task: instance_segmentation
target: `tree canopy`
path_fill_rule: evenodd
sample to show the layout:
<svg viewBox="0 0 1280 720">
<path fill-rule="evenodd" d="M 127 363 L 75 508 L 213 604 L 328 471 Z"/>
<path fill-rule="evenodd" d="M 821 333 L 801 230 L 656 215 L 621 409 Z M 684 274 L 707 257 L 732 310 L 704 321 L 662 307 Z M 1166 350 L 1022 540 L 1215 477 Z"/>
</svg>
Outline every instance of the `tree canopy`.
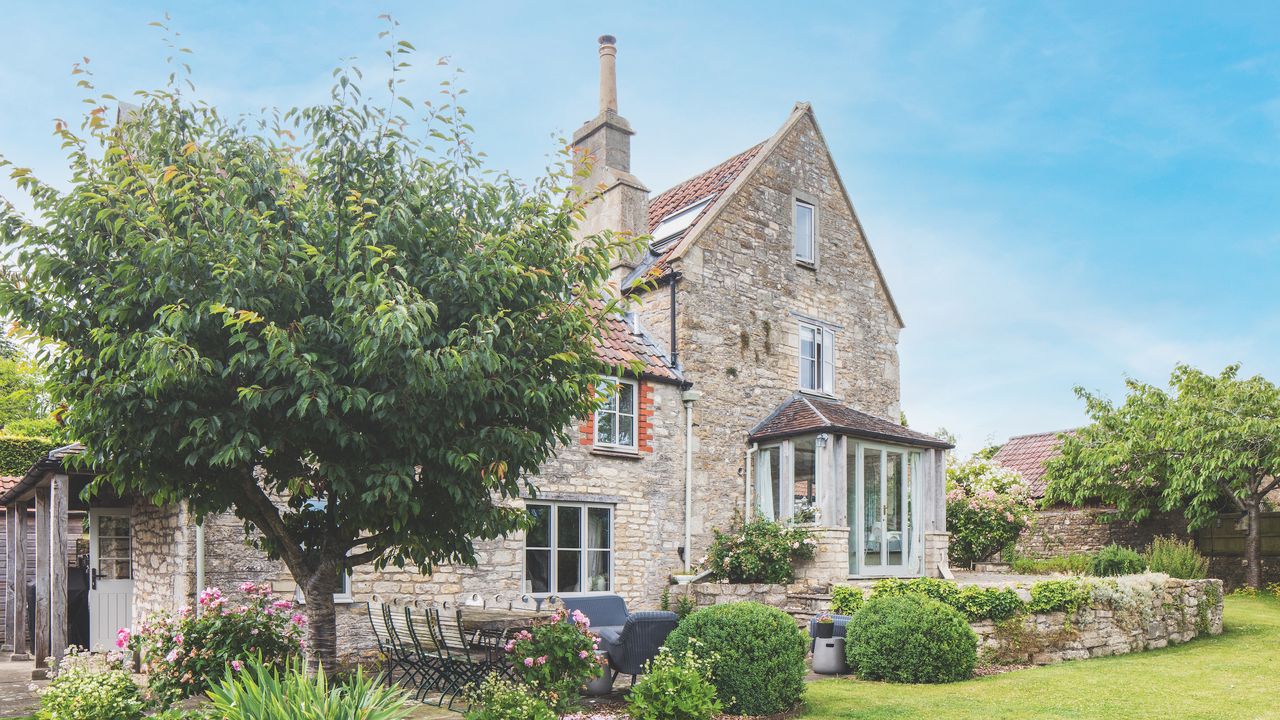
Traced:
<svg viewBox="0 0 1280 720">
<path fill-rule="evenodd" d="M 78 128 L 56 123 L 73 177 L 68 190 L 53 188 L 22 167 L 9 172 L 31 196 L 39 217 L 25 218 L 8 202 L 0 206 L 0 231 L 17 270 L 0 283 L 0 305 L 46 344 L 44 359 L 67 410 L 65 423 L 102 481 L 162 504 L 186 500 L 198 515 L 231 510 L 257 528 L 263 549 L 286 564 L 306 595 L 313 660 L 333 655 L 332 593 L 343 566 L 407 564 L 428 572 L 439 563 L 474 563 L 474 540 L 510 533 L 527 520 L 515 498 L 535 492 L 535 473 L 564 441 L 570 422 L 595 410 L 601 365 L 592 349 L 606 314 L 618 311 L 603 289 L 619 240 L 608 235 L 575 240 L 573 232 L 581 212 L 567 151 L 542 179 L 527 184 L 483 168 L 453 80 L 445 80 L 439 102 L 414 102 L 399 93 L 414 48 L 388 29 L 390 70 L 382 101 L 364 93 L 358 68 L 339 68 L 329 101 L 314 106 L 231 120 L 195 96 L 181 62 L 165 89 L 139 93 L 117 123 L 107 120 L 111 95 L 98 96 L 83 65 L 90 110 Z"/>
<path fill-rule="evenodd" d="M 1250 523 L 1246 552 L 1249 584 L 1260 585 L 1260 539 L 1258 518 L 1268 493 L 1280 487 L 1280 388 L 1261 376 L 1239 378 L 1239 365 L 1230 366 L 1215 376 L 1185 365 L 1179 365 L 1172 373 L 1168 391 L 1131 379 L 1127 381 L 1128 395 L 1119 405 L 1077 387 L 1077 395 L 1083 399 L 1093 423 L 1063 438 L 1061 455 L 1046 464 L 1046 501 L 1082 504 L 1095 499 L 1114 506 L 1119 517 L 1141 521 L 1157 511 L 1183 514 L 1191 530 L 1215 521 L 1224 510 L 1241 511 Z"/>
</svg>

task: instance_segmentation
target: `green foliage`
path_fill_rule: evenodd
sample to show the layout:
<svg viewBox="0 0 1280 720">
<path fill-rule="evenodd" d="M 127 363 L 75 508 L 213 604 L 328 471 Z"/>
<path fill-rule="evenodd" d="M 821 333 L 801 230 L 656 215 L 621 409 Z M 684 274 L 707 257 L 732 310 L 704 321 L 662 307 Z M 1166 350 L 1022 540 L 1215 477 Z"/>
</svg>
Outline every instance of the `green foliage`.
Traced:
<svg viewBox="0 0 1280 720">
<path fill-rule="evenodd" d="M 54 417 L 41 417 L 37 418 L 14 419 L 4 423 L 4 433 L 9 434 L 30 437 L 55 437 L 60 431 L 60 427 Z"/>
<path fill-rule="evenodd" d="M 1092 596 L 1091 586 L 1086 582 L 1079 579 L 1048 580 L 1035 583 L 1030 589 L 1031 601 L 1026 605 L 1029 611 L 1035 613 L 1065 612 L 1068 616 L 1072 616 L 1087 604 Z"/>
<path fill-rule="evenodd" d="M 35 462 L 47 455 L 49 451 L 58 446 L 56 442 L 45 437 L 34 437 L 13 435 L 0 431 L 0 474 L 11 476 L 23 476 Z"/>
<path fill-rule="evenodd" d="M 861 588 L 843 585 L 834 585 L 831 589 L 831 612 L 842 615 L 851 616 L 857 612 L 865 602 L 865 596 Z"/>
<path fill-rule="evenodd" d="M 676 614 L 679 619 L 683 619 L 692 613 L 697 610 L 696 602 L 690 594 L 686 593 L 677 598 L 672 611 Z"/>
<path fill-rule="evenodd" d="M 712 681 L 726 712 L 733 714 L 762 715 L 778 713 L 791 709 L 801 700 L 804 690 L 804 678 L 807 671 L 805 660 L 808 642 L 789 615 L 781 610 L 753 602 L 714 605 L 687 616 L 667 639 L 666 646 L 671 653 L 682 655 L 698 641 L 712 663 Z"/>
<path fill-rule="evenodd" d="M 44 372 L 37 364 L 5 337 L 4 344 L 0 349 L 0 428 L 16 434 L 32 434 L 11 425 L 20 421 L 47 420 L 50 409 L 45 384 Z"/>
<path fill-rule="evenodd" d="M 342 681 L 331 684 L 323 672 L 308 675 L 299 661 L 291 661 L 282 669 L 251 660 L 242 671 L 229 670 L 208 692 L 213 713 L 222 720 L 396 720 L 408 719 L 410 707 L 405 704 L 406 694 L 398 688 L 383 686 L 379 679 L 366 676 L 359 668 Z"/>
<path fill-rule="evenodd" d="M 1056 573 L 1061 573 L 1081 575 L 1089 573 L 1093 560 L 1093 555 L 1088 553 L 1074 553 L 1046 558 L 1035 558 L 1016 556 L 1011 559 L 1010 566 L 1012 571 L 1019 574 L 1029 574 L 1034 575 Z"/>
<path fill-rule="evenodd" d="M 715 580 L 726 580 L 733 583 L 761 583 L 784 584 L 794 581 L 794 563 L 813 558 L 816 550 L 816 543 L 811 530 L 757 517 L 725 533 L 716 529 L 704 563 Z"/>
<path fill-rule="evenodd" d="M 269 586 L 246 583 L 239 588 L 245 595 L 243 603 L 232 602 L 216 587 L 205 590 L 198 598 L 202 611 L 198 616 L 185 607 L 178 617 L 156 616 L 142 623 L 135 633 L 123 628 L 118 634 L 117 644 L 139 653 L 147 674 L 149 692 L 156 700 L 165 705 L 203 692 L 229 669 L 239 670 L 252 660 L 269 668 L 281 668 L 300 655 L 304 621 L 301 615 L 293 614 L 293 603 L 288 600 L 272 600 Z"/>
<path fill-rule="evenodd" d="M 871 598 L 852 619 L 846 629 L 846 656 L 850 666 L 863 678 L 913 683 L 938 683 L 959 681 L 971 677 L 977 660 L 977 637 L 962 614 L 948 605 L 918 593 L 901 593 Z"/>
<path fill-rule="evenodd" d="M 135 720 L 142 717 L 146 705 L 137 686 L 117 658 L 107 658 L 79 652 L 73 646 L 61 661 L 51 682 L 40 691 L 40 709 L 35 716 L 40 720 Z"/>
<path fill-rule="evenodd" d="M 951 605 L 962 612 L 971 621 L 989 620 L 1000 621 L 1020 615 L 1026 611 L 1026 604 L 1013 588 L 986 588 L 970 585 L 962 587 Z"/>
<path fill-rule="evenodd" d="M 1208 577 L 1208 559 L 1199 553 L 1193 540 L 1183 541 L 1171 536 L 1158 536 L 1152 540 L 1145 557 L 1150 572 L 1163 573 L 1175 578 L 1188 579 L 1202 579 Z"/>
<path fill-rule="evenodd" d="M 65 402 L 67 433 L 87 446 L 79 462 L 94 465 L 99 481 L 163 505 L 185 500 L 197 516 L 231 510 L 258 529 L 261 548 L 287 565 L 308 600 L 312 657 L 332 654 L 335 622 L 330 599 L 343 565 L 411 565 L 428 574 L 437 563 L 475 564 L 475 541 L 515 532 L 529 521 L 517 499 L 532 492 L 539 468 L 569 439 L 568 430 L 598 407 L 602 364 L 594 350 L 606 317 L 619 315 L 621 301 L 606 294 L 610 260 L 636 243 L 610 234 L 574 238 L 584 197 L 569 190 L 577 178 L 567 149 L 546 176 L 528 183 L 484 169 L 453 80 L 444 80 L 438 104 L 398 96 L 413 46 L 396 40 L 389 27 L 387 93 L 365 94 L 359 69 L 336 69 L 332 93 L 318 105 L 239 119 L 192 97 L 182 64 L 164 88 L 134 94 L 134 107 L 117 124 L 106 120 L 112 96 L 98 96 L 87 74 L 84 120 L 55 125 L 72 180 L 56 190 L 22 167 L 9 174 L 31 198 L 32 218 L 0 202 L 0 242 L 14 250 L 12 270 L 0 278 L 0 310 L 40 340 L 56 402 Z"/>
<path fill-rule="evenodd" d="M 948 464 L 947 523 L 950 534 L 949 556 L 953 565 L 966 566 L 989 557 L 1014 542 L 1020 533 L 1028 527 L 1034 503 L 1026 494 L 1026 488 L 1019 474 L 1000 466 L 989 459 L 975 456 L 966 462 Z"/>
<path fill-rule="evenodd" d="M 1239 365 L 1230 366 L 1215 376 L 1181 364 L 1172 373 L 1168 391 L 1130 379 L 1126 400 L 1120 405 L 1076 388 L 1093 423 L 1064 438 L 1061 455 L 1046 463 L 1047 501 L 1080 505 L 1095 500 L 1113 506 L 1122 518 L 1140 521 L 1157 512 L 1181 513 L 1192 530 L 1214 522 L 1225 506 L 1243 511 L 1251 523 L 1257 522 L 1268 492 L 1280 486 L 1280 388 L 1261 376 L 1239 379 Z M 1254 587 L 1261 586 L 1261 537 L 1246 546 L 1247 580 Z"/>
<path fill-rule="evenodd" d="M 709 720 L 723 709 L 716 695 L 716 689 L 712 681 L 715 655 L 706 653 L 697 640 L 691 638 L 683 653 L 677 654 L 663 647 L 656 658 L 647 665 L 641 681 L 633 687 L 627 697 L 628 715 L 635 720 Z"/>
<path fill-rule="evenodd" d="M 553 617 L 529 630 L 523 630 L 514 635 L 506 647 L 514 673 L 528 686 L 545 698 L 554 710 L 563 713 L 576 708 L 580 700 L 580 687 L 605 671 L 594 651 L 598 648 L 598 640 L 589 630 L 589 620 L 578 610 L 573 611 L 572 622 L 564 622 L 568 614 L 561 609 Z"/>
<path fill-rule="evenodd" d="M 494 672 L 487 677 L 479 684 L 470 688 L 467 694 L 468 707 L 464 716 L 466 720 L 555 720 L 558 716 L 548 705 L 541 695 L 531 692 L 527 686 L 515 683 Z"/>
<path fill-rule="evenodd" d="M 1093 558 L 1090 567 L 1090 574 L 1101 577 L 1141 573 L 1146 570 L 1146 563 L 1140 554 L 1133 550 L 1114 544 L 1102 548 Z"/>
</svg>

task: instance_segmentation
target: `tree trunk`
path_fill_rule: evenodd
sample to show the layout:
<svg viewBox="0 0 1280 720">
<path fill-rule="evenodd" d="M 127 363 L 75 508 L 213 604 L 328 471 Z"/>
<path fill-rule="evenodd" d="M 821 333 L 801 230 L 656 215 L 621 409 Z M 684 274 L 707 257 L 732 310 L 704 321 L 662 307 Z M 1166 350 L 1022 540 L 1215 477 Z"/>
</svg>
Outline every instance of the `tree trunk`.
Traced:
<svg viewBox="0 0 1280 720">
<path fill-rule="evenodd" d="M 308 673 L 313 674 L 323 670 L 331 673 L 336 664 L 336 614 L 333 595 L 337 590 L 334 579 L 338 573 L 327 564 L 322 564 L 321 568 L 301 584 L 305 601 L 305 613 L 307 624 L 305 637 L 306 643 L 305 654 Z"/>
<path fill-rule="evenodd" d="M 1248 520 L 1247 536 L 1245 542 L 1245 554 L 1246 568 L 1245 583 L 1249 586 L 1258 590 L 1262 590 L 1261 554 L 1262 545 L 1261 526 L 1261 501 L 1247 503 L 1246 509 Z"/>
</svg>

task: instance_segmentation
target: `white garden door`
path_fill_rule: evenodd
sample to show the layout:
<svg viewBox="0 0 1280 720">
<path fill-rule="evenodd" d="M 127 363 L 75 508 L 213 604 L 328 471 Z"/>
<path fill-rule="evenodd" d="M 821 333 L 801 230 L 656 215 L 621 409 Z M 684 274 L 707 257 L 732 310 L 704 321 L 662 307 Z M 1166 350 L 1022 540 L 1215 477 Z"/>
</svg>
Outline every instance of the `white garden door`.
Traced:
<svg viewBox="0 0 1280 720">
<path fill-rule="evenodd" d="M 914 574 L 915 569 L 913 539 L 915 528 L 911 498 L 914 494 L 912 486 L 918 477 L 918 454 L 899 447 L 858 443 L 855 452 L 849 454 L 848 477 L 851 491 L 848 495 L 848 515 L 850 526 L 851 571 L 865 576 Z"/>
<path fill-rule="evenodd" d="M 132 625 L 133 585 L 132 544 L 130 513 L 129 508 L 99 508 L 90 510 L 90 578 L 89 601 L 90 627 L 90 650 L 101 652 L 115 649 L 118 630 Z"/>
</svg>

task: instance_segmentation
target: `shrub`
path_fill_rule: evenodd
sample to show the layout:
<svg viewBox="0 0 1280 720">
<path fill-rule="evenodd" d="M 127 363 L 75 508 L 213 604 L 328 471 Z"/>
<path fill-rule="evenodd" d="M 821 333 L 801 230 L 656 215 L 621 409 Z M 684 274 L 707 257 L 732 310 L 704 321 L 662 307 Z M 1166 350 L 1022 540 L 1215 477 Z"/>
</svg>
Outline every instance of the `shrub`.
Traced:
<svg viewBox="0 0 1280 720">
<path fill-rule="evenodd" d="M 667 639 L 666 646 L 670 652 L 681 655 L 693 646 L 692 641 L 697 640 L 712 659 L 712 681 L 727 713 L 757 715 L 780 713 L 795 706 L 803 695 L 806 669 L 805 658 L 808 642 L 789 615 L 781 610 L 753 602 L 718 605 L 702 609 L 686 617 Z"/>
<path fill-rule="evenodd" d="M 299 659 L 289 660 L 282 668 L 253 659 L 244 664 L 240 670 L 230 669 L 217 684 L 208 690 L 214 716 L 223 720 L 386 720 L 402 720 L 409 715 L 405 693 L 399 689 L 384 687 L 378 679 L 368 677 L 359 668 L 339 683 L 331 685 L 324 672 L 308 675 Z"/>
<path fill-rule="evenodd" d="M 961 612 L 971 621 L 989 620 L 1000 621 L 1019 615 L 1025 611 L 1027 605 L 1013 588 L 984 588 L 970 585 L 960 589 L 951 605 Z"/>
<path fill-rule="evenodd" d="M 1090 568 L 1090 573 L 1095 576 L 1104 577 L 1142 573 L 1146 570 L 1146 562 L 1135 550 L 1112 544 L 1103 548 L 1094 556 Z"/>
<path fill-rule="evenodd" d="M 1092 590 L 1089 584 L 1081 580 L 1074 579 L 1048 580 L 1035 583 L 1030 589 L 1031 601 L 1026 605 L 1029 611 L 1035 613 L 1045 613 L 1062 611 L 1071 616 L 1086 605 L 1092 597 Z"/>
<path fill-rule="evenodd" d="M 527 686 L 514 683 L 494 672 L 477 686 L 470 688 L 466 698 L 469 706 L 464 716 L 466 720 L 556 720 L 557 715 L 540 695 L 530 692 Z"/>
<path fill-rule="evenodd" d="M 631 691 L 627 698 L 628 715 L 635 720 L 709 720 L 721 711 L 721 705 L 717 698 L 715 687 L 712 683 L 714 656 L 704 652 L 699 641 L 691 638 L 683 654 L 678 654 L 662 647 L 657 657 L 647 665 L 643 678 Z"/>
<path fill-rule="evenodd" d="M 589 632 L 589 619 L 576 609 L 570 617 L 562 608 L 547 621 L 515 634 L 504 649 L 511 655 L 511 664 L 518 677 L 546 698 L 552 709 L 562 713 L 576 707 L 580 699 L 580 688 L 604 671 L 595 653 L 598 646 L 598 638 Z"/>
<path fill-rule="evenodd" d="M 890 597 L 909 593 L 922 595 L 954 607 L 960 590 L 956 583 L 942 579 L 922 577 L 904 581 L 896 578 L 889 578 L 877 581 L 872 587 L 872 597 Z"/>
<path fill-rule="evenodd" d="M 860 609 L 865 601 L 865 596 L 861 588 L 843 585 L 834 585 L 831 590 L 831 612 L 842 615 L 852 616 Z"/>
<path fill-rule="evenodd" d="M 1014 542 L 1020 533 L 1029 526 L 1034 502 L 1026 496 L 1025 487 L 1019 474 L 1002 467 L 988 459 L 974 458 L 965 462 L 950 465 L 947 470 L 948 485 L 947 502 L 947 529 L 951 532 L 949 555 L 952 564 L 966 566 L 990 556 Z"/>
<path fill-rule="evenodd" d="M 782 584 L 794 582 L 794 562 L 813 558 L 816 550 L 816 542 L 810 530 L 760 518 L 756 518 L 726 533 L 717 529 L 704 562 L 713 579 L 739 583 L 761 583 Z"/>
<path fill-rule="evenodd" d="M 83 653 L 72 646 L 59 665 L 51 682 L 40 692 L 40 709 L 36 716 L 40 720 L 134 720 L 142 717 L 145 706 L 138 687 L 124 668 L 119 657 L 104 658 Z"/>
<path fill-rule="evenodd" d="M 47 437 L 37 436 L 28 436 L 9 431 L 0 430 L 0 474 L 8 476 L 23 476 L 35 461 L 47 455 L 49 451 L 57 447 L 57 443 Z"/>
<path fill-rule="evenodd" d="M 849 623 L 846 638 L 846 656 L 850 666 L 863 678 L 913 683 L 938 683 L 959 681 L 970 677 L 976 664 L 978 638 L 960 612 L 934 599 L 915 593 L 898 594 L 871 598 Z"/>
<path fill-rule="evenodd" d="M 148 674 L 148 691 L 163 705 L 203 692 L 230 668 L 238 668 L 255 658 L 270 667 L 282 667 L 292 658 L 301 654 L 305 618 L 294 611 L 290 600 L 272 600 L 269 586 L 244 583 L 239 588 L 246 595 L 244 603 L 232 605 L 217 587 L 206 589 L 198 599 L 202 614 L 196 615 L 188 608 L 183 608 L 177 617 L 160 616 L 141 624 L 135 634 L 124 628 L 119 632 L 117 645 L 138 651 Z"/>
<path fill-rule="evenodd" d="M 1022 574 L 1038 574 L 1061 573 L 1081 575 L 1089 573 L 1093 560 L 1093 555 L 1088 553 L 1075 553 L 1047 558 L 1033 558 L 1018 556 L 1013 558 L 1010 562 L 1012 572 Z"/>
<path fill-rule="evenodd" d="M 1186 579 L 1202 579 L 1208 577 L 1208 560 L 1198 552 L 1193 541 L 1181 541 L 1174 537 L 1157 536 L 1153 539 L 1145 557 L 1149 571 L 1163 573 L 1175 578 Z"/>
</svg>

